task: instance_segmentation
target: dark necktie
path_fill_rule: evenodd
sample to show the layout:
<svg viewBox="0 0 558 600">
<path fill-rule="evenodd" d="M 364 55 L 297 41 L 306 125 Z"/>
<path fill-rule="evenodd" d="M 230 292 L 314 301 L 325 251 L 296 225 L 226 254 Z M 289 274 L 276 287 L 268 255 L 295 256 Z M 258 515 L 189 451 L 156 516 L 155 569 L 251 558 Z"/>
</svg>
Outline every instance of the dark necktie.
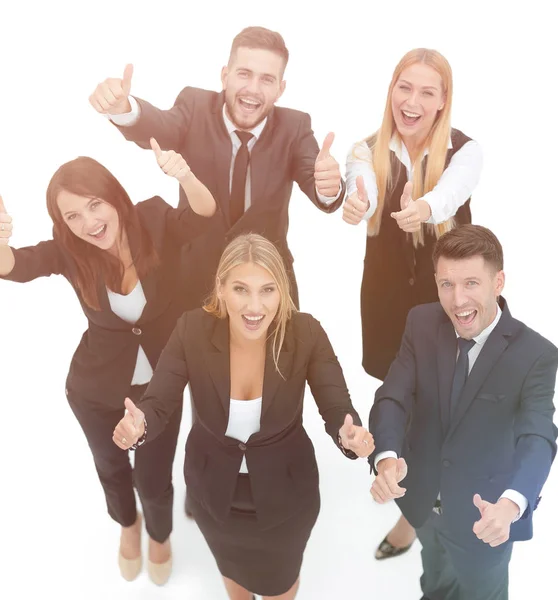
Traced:
<svg viewBox="0 0 558 600">
<path fill-rule="evenodd" d="M 457 409 L 458 403 L 467 379 L 469 371 L 469 362 L 468 353 L 475 344 L 473 339 L 469 340 L 459 337 L 458 336 L 457 343 L 458 341 L 459 354 L 456 363 L 453 380 L 450 402 L 450 418 L 453 418 Z"/>
<path fill-rule="evenodd" d="M 252 139 L 253 135 L 248 132 L 235 130 L 235 132 L 241 141 L 241 145 L 236 155 L 232 179 L 230 202 L 230 211 L 231 225 L 235 225 L 236 221 L 244 214 L 247 170 L 250 158 L 250 154 L 247 143 Z"/>
</svg>

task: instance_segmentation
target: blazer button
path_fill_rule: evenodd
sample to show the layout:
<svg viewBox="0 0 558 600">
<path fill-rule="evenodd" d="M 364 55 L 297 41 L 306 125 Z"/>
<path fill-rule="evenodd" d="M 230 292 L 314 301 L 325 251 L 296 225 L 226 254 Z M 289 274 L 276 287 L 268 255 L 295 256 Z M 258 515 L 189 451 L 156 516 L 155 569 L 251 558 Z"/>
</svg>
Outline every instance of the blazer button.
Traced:
<svg viewBox="0 0 558 600">
<path fill-rule="evenodd" d="M 413 286 L 415 282 L 414 278 L 410 278 L 409 280 L 409 284 L 412 286 Z"/>
<path fill-rule="evenodd" d="M 245 444 L 243 443 L 239 443 L 238 446 L 240 450 L 244 452 L 246 449 L 247 448 Z"/>
<path fill-rule="evenodd" d="M 449 460 L 445 459 L 442 462 L 443 466 L 445 467 L 449 467 L 451 464 L 451 462 Z"/>
<path fill-rule="evenodd" d="M 132 329 L 133 334 L 138 335 L 138 336 L 142 334 L 142 330 L 140 328 L 134 327 Z"/>
</svg>

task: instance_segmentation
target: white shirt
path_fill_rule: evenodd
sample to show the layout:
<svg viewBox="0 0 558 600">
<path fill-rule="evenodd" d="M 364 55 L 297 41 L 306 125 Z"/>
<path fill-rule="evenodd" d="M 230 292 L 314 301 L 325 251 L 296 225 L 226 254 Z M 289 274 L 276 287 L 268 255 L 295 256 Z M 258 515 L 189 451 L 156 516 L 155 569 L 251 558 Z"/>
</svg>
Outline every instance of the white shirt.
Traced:
<svg viewBox="0 0 558 600">
<path fill-rule="evenodd" d="M 237 128 L 228 117 L 226 113 L 226 107 L 224 103 L 222 112 L 224 122 L 232 143 L 232 153 L 230 169 L 229 190 L 232 185 L 232 180 L 236 155 L 242 143 L 235 132 Z M 140 114 L 140 107 L 137 101 L 133 96 L 129 96 L 129 100 L 131 107 L 131 112 L 117 115 L 107 115 L 114 124 L 121 126 L 132 126 L 138 121 Z M 267 117 L 249 132 L 254 136 L 247 145 L 250 152 L 257 141 L 263 130 L 267 121 Z M 250 164 L 248 167 L 246 181 L 245 204 L 245 211 L 251 206 L 251 189 Z M 322 195 L 317 192 L 318 199 L 326 206 L 331 204 L 340 196 L 342 185 L 336 196 L 332 197 L 327 197 Z"/>
<path fill-rule="evenodd" d="M 262 398 L 258 398 L 253 400 L 238 400 L 230 399 L 229 419 L 227 429 L 225 435 L 241 442 L 246 443 L 251 435 L 260 431 L 260 426 L 262 403 Z M 245 456 L 244 454 L 239 473 L 248 473 L 248 469 Z"/>
<path fill-rule="evenodd" d="M 131 292 L 127 295 L 121 295 L 106 288 L 111 309 L 117 316 L 128 323 L 135 324 L 141 316 L 146 304 L 146 298 L 140 281 L 138 280 L 137 284 Z M 148 359 L 143 349 L 140 344 L 138 351 L 134 373 L 132 378 L 131 385 L 142 385 L 147 383 L 152 379 L 153 371 Z"/>
<path fill-rule="evenodd" d="M 498 323 L 502 314 L 501 308 L 497 304 L 497 314 L 492 323 L 477 336 L 473 338 L 476 343 L 470 350 L 468 354 L 469 360 L 469 373 L 470 373 L 488 338 Z M 519 506 L 520 512 L 515 521 L 521 518 L 528 505 L 527 499 L 520 493 L 514 490 L 509 489 L 504 491 L 500 498 L 506 498 L 514 502 Z M 386 451 L 378 454 L 375 459 L 374 464 L 376 471 L 379 461 L 385 458 L 397 458 L 397 454 L 392 451 Z M 459 356 L 459 349 L 455 359 Z M 458 336 L 457 331 L 455 336 Z M 437 499 L 440 499 L 439 494 Z"/>
<path fill-rule="evenodd" d="M 446 221 L 455 215 L 457 211 L 471 195 L 479 181 L 483 160 L 481 148 L 477 142 L 471 140 L 466 143 L 454 154 L 435 187 L 421 198 L 429 204 L 431 211 L 431 216 L 426 223 L 439 224 Z M 363 219 L 370 219 L 377 207 L 378 192 L 376 178 L 372 163 L 372 152 L 365 141 L 361 141 L 353 146 L 347 157 L 346 167 L 347 193 L 351 196 L 356 190 L 356 179 L 360 174 L 363 178 L 364 184 L 370 203 L 370 207 Z M 406 147 L 397 136 L 392 136 L 389 146 L 406 169 L 408 182 L 413 180 L 413 169 L 410 157 Z M 451 137 L 447 148 L 452 148 Z M 429 153 L 427 148 L 423 157 Z"/>
</svg>

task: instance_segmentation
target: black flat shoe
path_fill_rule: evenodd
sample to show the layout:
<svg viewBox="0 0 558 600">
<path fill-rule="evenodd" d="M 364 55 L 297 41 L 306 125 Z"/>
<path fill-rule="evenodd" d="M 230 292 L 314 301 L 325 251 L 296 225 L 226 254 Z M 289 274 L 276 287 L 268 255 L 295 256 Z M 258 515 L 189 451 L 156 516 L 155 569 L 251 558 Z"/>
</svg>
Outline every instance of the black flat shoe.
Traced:
<svg viewBox="0 0 558 600">
<path fill-rule="evenodd" d="M 414 540 L 408 546 L 402 547 L 396 547 L 391 544 L 388 540 L 386 536 L 382 542 L 381 542 L 376 551 L 375 556 L 376 560 L 381 560 L 394 557 L 399 556 L 405 553 L 410 549 L 414 542 Z"/>
</svg>

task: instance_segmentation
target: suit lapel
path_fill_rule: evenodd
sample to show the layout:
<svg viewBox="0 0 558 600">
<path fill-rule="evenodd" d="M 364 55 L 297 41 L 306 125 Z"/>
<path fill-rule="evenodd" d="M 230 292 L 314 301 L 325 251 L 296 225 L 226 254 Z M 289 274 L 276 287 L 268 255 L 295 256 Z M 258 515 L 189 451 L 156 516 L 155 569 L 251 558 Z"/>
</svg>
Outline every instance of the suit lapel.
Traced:
<svg viewBox="0 0 558 600">
<path fill-rule="evenodd" d="M 211 377 L 224 410 L 228 422 L 230 408 L 231 388 L 229 319 L 217 319 L 211 337 L 212 348 L 209 353 L 207 364 Z M 292 365 L 293 355 L 292 335 L 288 327 L 278 363 L 282 376 L 277 372 L 273 358 L 272 347 L 272 336 L 267 342 L 262 399 L 262 411 L 261 420 L 263 421 L 264 416 L 275 397 L 278 389 L 282 382 L 289 377 Z"/>
<path fill-rule="evenodd" d="M 266 186 L 268 179 L 267 175 L 271 165 L 270 157 L 273 140 L 273 132 L 275 128 L 275 123 L 274 110 L 272 110 L 269 115 L 265 126 L 261 134 L 255 143 L 250 154 L 250 194 L 251 198 L 250 206 L 245 215 L 254 209 L 257 209 L 260 204 L 266 200 Z"/>
<path fill-rule="evenodd" d="M 226 319 L 216 319 L 211 338 L 212 347 L 209 352 L 207 366 L 225 413 L 227 422 L 229 417 L 230 407 L 230 353 L 229 330 L 229 321 L 227 317 Z"/>
<path fill-rule="evenodd" d="M 438 332 L 437 349 L 438 377 L 438 389 L 440 405 L 440 414 L 444 432 L 448 430 L 450 423 L 450 407 L 449 407 L 453 377 L 455 369 L 457 350 L 457 343 L 455 331 L 451 322 L 448 320 L 440 325 Z"/>
<path fill-rule="evenodd" d="M 262 422 L 268 409 L 274 400 L 280 385 L 290 376 L 293 358 L 293 346 L 292 333 L 288 327 L 283 345 L 279 357 L 278 363 L 280 374 L 277 370 L 273 358 L 272 346 L 273 340 L 273 336 L 268 340 L 264 373 L 261 422 Z"/>
<path fill-rule="evenodd" d="M 215 137 L 213 145 L 213 151 L 216 170 L 216 175 L 218 194 L 217 201 L 221 208 L 228 230 L 230 226 L 230 174 L 232 154 L 232 142 L 224 122 L 222 114 L 224 99 L 224 93 L 220 93 L 213 107 L 215 127 Z"/>
<path fill-rule="evenodd" d="M 502 314 L 498 323 L 495 328 L 489 336 L 480 352 L 468 377 L 449 429 L 447 437 L 449 439 L 453 434 L 485 381 L 500 358 L 505 351 L 509 344 L 508 339 L 514 333 L 517 328 L 517 322 L 512 318 L 510 313 L 504 300 L 502 300 Z"/>
</svg>

